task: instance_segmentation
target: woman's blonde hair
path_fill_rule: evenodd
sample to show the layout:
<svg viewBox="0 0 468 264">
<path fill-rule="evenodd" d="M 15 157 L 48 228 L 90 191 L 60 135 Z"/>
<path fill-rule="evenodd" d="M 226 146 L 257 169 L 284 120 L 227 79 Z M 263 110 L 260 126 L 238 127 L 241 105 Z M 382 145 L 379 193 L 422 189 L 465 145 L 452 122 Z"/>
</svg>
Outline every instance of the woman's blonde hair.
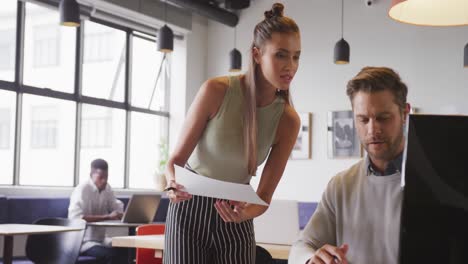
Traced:
<svg viewBox="0 0 468 264">
<path fill-rule="evenodd" d="M 272 9 L 264 13 L 265 17 L 263 21 L 259 22 L 256 26 L 253 33 L 253 42 L 251 46 L 249 61 L 249 67 L 246 73 L 246 90 L 245 97 L 246 111 L 244 111 L 244 138 L 245 154 L 247 161 L 248 171 L 249 175 L 255 175 L 257 167 L 257 131 L 256 108 L 256 92 L 257 86 L 256 84 L 258 67 L 253 57 L 253 49 L 256 48 L 260 49 L 264 46 L 265 42 L 271 39 L 273 33 L 299 33 L 299 28 L 293 19 L 283 16 L 284 5 L 280 3 L 274 3 Z M 278 91 L 276 95 L 283 97 L 285 101 L 290 104 L 290 97 L 288 91 Z"/>
</svg>

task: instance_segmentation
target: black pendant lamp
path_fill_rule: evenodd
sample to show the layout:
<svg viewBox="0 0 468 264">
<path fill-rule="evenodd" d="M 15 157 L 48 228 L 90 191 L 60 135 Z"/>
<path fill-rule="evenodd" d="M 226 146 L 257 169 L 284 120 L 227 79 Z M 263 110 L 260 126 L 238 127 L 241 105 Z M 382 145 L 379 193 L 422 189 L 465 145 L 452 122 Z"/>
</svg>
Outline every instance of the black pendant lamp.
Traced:
<svg viewBox="0 0 468 264">
<path fill-rule="evenodd" d="M 240 51 L 236 49 L 236 28 L 234 28 L 234 47 L 230 52 L 230 65 L 229 72 L 237 72 L 241 71 L 242 65 L 242 57 Z"/>
<path fill-rule="evenodd" d="M 350 61 L 350 47 L 349 45 L 343 37 L 344 25 L 344 1 L 342 0 L 341 15 L 341 39 L 335 44 L 334 53 L 334 63 L 337 64 L 348 64 Z"/>
<path fill-rule="evenodd" d="M 468 68 L 468 43 L 467 43 L 464 48 L 464 67 L 467 68 Z"/>
<path fill-rule="evenodd" d="M 173 42 L 174 35 L 172 30 L 165 24 L 158 32 L 157 40 L 158 46 L 158 51 L 166 53 L 169 53 L 173 51 Z M 164 19 L 165 23 L 167 21 L 166 14 L 166 2 L 164 2 Z"/>
<path fill-rule="evenodd" d="M 64 26 L 76 27 L 80 26 L 80 19 L 79 6 L 76 0 L 61 0 L 59 4 L 60 20 L 60 24 Z"/>
</svg>

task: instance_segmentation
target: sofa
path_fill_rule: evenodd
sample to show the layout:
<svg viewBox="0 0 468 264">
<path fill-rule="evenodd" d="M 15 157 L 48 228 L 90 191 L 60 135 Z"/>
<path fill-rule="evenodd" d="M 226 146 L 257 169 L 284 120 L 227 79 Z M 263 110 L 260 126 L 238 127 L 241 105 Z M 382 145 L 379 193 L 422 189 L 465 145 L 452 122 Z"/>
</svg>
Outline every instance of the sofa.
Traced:
<svg viewBox="0 0 468 264">
<path fill-rule="evenodd" d="M 31 224 L 38 219 L 48 217 L 59 217 L 66 218 L 68 213 L 69 197 L 32 197 L 14 196 L 8 197 L 4 196 L 0 196 L 0 223 Z M 169 201 L 167 198 L 163 198 L 160 203 L 158 210 L 154 218 L 154 222 L 165 222 Z M 84 256 L 80 256 L 77 263 L 84 264 L 88 264 L 95 263 L 95 258 Z M 21 264 L 32 263 L 21 256 L 20 258 L 15 258 L 14 263 L 17 264 Z M 125 207 L 126 207 L 129 201 L 130 196 L 121 196 L 116 197 L 123 202 Z"/>
</svg>

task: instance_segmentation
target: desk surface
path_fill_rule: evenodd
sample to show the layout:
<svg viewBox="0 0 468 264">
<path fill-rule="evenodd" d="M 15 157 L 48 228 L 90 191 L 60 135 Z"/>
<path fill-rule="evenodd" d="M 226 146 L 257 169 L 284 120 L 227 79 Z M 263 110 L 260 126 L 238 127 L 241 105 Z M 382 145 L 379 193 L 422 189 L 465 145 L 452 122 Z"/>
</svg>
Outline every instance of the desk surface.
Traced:
<svg viewBox="0 0 468 264">
<path fill-rule="evenodd" d="M 160 222 L 144 223 L 126 223 L 122 222 L 119 220 L 110 220 L 110 221 L 90 222 L 87 223 L 88 226 L 92 226 L 111 227 L 137 227 L 142 225 L 151 224 L 165 224 L 164 222 Z"/>
<path fill-rule="evenodd" d="M 141 236 L 134 236 L 112 237 L 112 247 L 120 247 L 143 248 L 149 248 L 159 250 L 164 250 L 164 235 L 145 235 Z M 291 245 L 281 245 L 273 244 L 259 243 L 258 245 L 263 247 L 271 254 L 274 259 L 288 259 L 290 249 Z"/>
<path fill-rule="evenodd" d="M 17 235 L 39 234 L 52 233 L 61 232 L 74 231 L 78 231 L 83 229 L 81 228 L 50 225 L 23 224 L 0 224 L 0 235 L 10 236 Z"/>
</svg>

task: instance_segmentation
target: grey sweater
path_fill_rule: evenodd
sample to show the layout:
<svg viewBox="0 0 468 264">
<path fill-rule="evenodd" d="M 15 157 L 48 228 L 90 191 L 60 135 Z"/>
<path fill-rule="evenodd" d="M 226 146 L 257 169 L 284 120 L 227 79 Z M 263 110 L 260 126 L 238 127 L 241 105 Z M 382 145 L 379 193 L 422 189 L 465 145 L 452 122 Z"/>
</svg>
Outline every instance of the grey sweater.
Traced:
<svg viewBox="0 0 468 264">
<path fill-rule="evenodd" d="M 352 264 L 392 264 L 398 262 L 398 254 L 400 219 L 402 197 L 401 176 L 399 172 L 386 176 L 376 176 L 367 172 L 366 161 L 362 160 L 349 169 L 340 173 L 331 179 L 324 193 L 316 211 L 301 234 L 298 241 L 294 243 L 289 258 L 289 264 L 304 264 L 311 258 L 316 250 L 326 244 L 340 246 L 345 243 L 349 245 L 347 256 L 348 262 Z"/>
</svg>

